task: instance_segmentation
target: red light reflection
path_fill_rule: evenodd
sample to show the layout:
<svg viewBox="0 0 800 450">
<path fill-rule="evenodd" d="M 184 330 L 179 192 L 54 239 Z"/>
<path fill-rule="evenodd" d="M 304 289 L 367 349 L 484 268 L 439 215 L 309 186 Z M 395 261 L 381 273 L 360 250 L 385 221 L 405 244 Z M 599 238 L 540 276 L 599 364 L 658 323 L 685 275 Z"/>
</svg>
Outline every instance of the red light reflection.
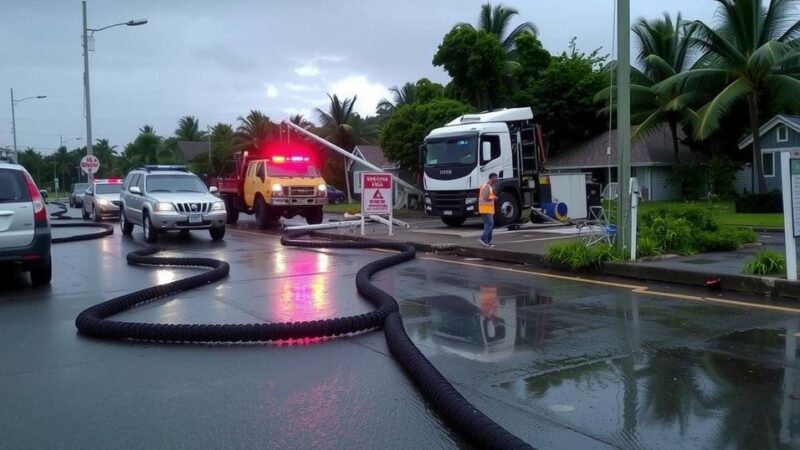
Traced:
<svg viewBox="0 0 800 450">
<path fill-rule="evenodd" d="M 271 307 L 275 320 L 292 322 L 317 320 L 331 318 L 337 315 L 330 298 L 332 292 L 330 279 L 331 274 L 327 273 L 330 255 L 324 253 L 303 251 L 294 251 L 289 255 L 282 251 L 275 254 L 275 268 L 277 272 L 286 276 L 276 279 L 272 279 L 268 288 L 271 292 L 270 297 L 272 301 Z"/>
</svg>

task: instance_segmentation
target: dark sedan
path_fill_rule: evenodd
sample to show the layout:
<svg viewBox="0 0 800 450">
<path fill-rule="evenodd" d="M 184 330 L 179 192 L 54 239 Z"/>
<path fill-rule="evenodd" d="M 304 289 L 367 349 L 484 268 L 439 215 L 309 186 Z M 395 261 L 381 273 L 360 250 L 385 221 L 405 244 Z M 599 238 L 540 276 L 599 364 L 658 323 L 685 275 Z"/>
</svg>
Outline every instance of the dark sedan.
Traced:
<svg viewBox="0 0 800 450">
<path fill-rule="evenodd" d="M 327 194 L 328 202 L 332 204 L 338 204 L 346 202 L 346 197 L 344 193 L 332 186 L 328 185 L 327 188 Z"/>
<path fill-rule="evenodd" d="M 83 206 L 83 200 L 84 194 L 89 185 L 88 183 L 75 183 L 70 194 L 69 201 L 70 206 L 75 208 Z"/>
</svg>

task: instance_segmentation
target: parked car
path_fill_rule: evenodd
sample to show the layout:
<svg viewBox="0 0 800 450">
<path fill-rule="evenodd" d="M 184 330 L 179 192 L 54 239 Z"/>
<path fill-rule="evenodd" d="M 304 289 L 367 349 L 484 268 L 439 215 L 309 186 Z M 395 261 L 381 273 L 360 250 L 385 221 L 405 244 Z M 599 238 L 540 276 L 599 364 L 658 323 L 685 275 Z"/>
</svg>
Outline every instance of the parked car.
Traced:
<svg viewBox="0 0 800 450">
<path fill-rule="evenodd" d="M 35 286 L 50 284 L 52 274 L 52 267 L 50 250 L 51 244 L 51 230 L 44 200 L 36 184 L 28 172 L 20 165 L 0 161 L 0 265 L 17 267 L 30 273 L 31 283 Z"/>
<path fill-rule="evenodd" d="M 90 183 L 75 183 L 70 194 L 69 199 L 69 206 L 75 208 L 84 206 L 83 205 L 84 194 Z"/>
<path fill-rule="evenodd" d="M 157 165 L 141 167 L 130 172 L 122 185 L 120 213 L 120 227 L 123 235 L 130 235 L 135 225 L 142 226 L 146 242 L 155 243 L 160 233 L 175 230 L 185 231 L 207 229 L 215 242 L 224 238 L 227 213 L 224 202 L 213 194 L 218 191 L 216 187 L 207 188 L 201 179 L 187 170 L 184 166 L 170 166 Z"/>
<path fill-rule="evenodd" d="M 346 197 L 345 193 L 332 186 L 328 185 L 327 188 L 327 194 L 328 202 L 334 204 L 338 204 L 346 202 Z"/>
<path fill-rule="evenodd" d="M 82 210 L 83 219 L 90 219 L 94 221 L 100 221 L 104 218 L 119 218 L 120 214 L 120 194 L 123 182 L 119 179 L 96 179 L 86 190 L 84 196 Z"/>
</svg>

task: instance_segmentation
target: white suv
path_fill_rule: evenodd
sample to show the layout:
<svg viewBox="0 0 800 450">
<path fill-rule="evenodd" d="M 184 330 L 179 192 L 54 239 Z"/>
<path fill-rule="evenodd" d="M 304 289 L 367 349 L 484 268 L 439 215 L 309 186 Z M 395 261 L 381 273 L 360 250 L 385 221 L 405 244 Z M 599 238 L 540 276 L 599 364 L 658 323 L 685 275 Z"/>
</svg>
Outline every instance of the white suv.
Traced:
<svg viewBox="0 0 800 450">
<path fill-rule="evenodd" d="M 212 194 L 217 190 L 213 186 L 210 191 L 198 177 L 190 172 L 183 166 L 172 166 L 156 165 L 135 169 L 128 174 L 122 186 L 120 216 L 120 227 L 123 235 L 131 235 L 134 225 L 142 226 L 146 242 L 152 243 L 157 242 L 159 233 L 175 230 L 184 231 L 204 229 L 209 230 L 212 240 L 222 240 L 225 234 L 225 223 L 227 215 L 224 202 Z"/>
</svg>

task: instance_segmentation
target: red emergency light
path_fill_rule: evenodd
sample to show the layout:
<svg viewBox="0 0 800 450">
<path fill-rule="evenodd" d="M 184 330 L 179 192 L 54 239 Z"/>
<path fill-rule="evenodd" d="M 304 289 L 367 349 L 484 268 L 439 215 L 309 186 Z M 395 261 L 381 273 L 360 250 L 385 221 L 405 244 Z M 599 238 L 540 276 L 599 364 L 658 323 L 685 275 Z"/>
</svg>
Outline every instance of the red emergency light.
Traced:
<svg viewBox="0 0 800 450">
<path fill-rule="evenodd" d="M 118 178 L 111 178 L 107 179 L 93 179 L 94 183 L 105 183 L 118 184 L 122 182 L 122 180 Z"/>
<path fill-rule="evenodd" d="M 283 156 L 272 156 L 271 160 L 274 163 L 297 162 L 309 162 L 310 158 L 306 156 L 293 156 L 289 157 Z"/>
</svg>

